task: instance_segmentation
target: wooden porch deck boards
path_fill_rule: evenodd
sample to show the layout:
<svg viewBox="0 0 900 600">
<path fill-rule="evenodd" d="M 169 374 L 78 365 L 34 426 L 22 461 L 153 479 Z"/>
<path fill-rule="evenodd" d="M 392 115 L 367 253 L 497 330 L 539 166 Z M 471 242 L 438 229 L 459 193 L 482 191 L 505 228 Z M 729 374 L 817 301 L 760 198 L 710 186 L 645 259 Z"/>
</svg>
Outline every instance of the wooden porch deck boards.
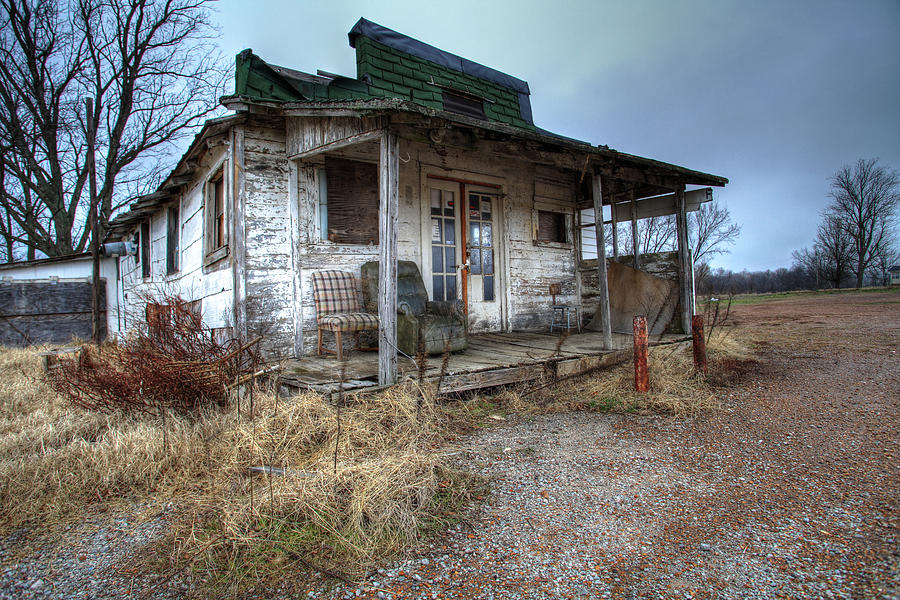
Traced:
<svg viewBox="0 0 900 600">
<path fill-rule="evenodd" d="M 569 376 L 592 369 L 616 364 L 630 357 L 632 339 L 630 335 L 613 334 L 614 350 L 602 350 L 602 334 L 595 332 L 571 334 L 560 343 L 560 336 L 542 332 L 478 333 L 470 336 L 468 348 L 463 352 L 450 354 L 446 373 L 441 382 L 441 393 L 466 391 L 536 379 L 545 376 Z M 280 378 L 281 384 L 295 390 L 309 389 L 331 394 L 339 389 L 342 379 L 344 391 L 357 391 L 367 388 L 376 388 L 378 376 L 378 352 L 353 351 L 347 354 L 343 362 L 332 356 L 310 356 L 287 361 Z M 417 368 L 412 360 L 401 355 L 398 359 L 399 381 L 417 377 Z M 429 356 L 425 376 L 427 381 L 436 381 L 440 376 L 442 356 Z M 651 345 L 675 343 L 690 339 L 680 335 L 667 335 L 662 338 L 651 341 Z"/>
</svg>

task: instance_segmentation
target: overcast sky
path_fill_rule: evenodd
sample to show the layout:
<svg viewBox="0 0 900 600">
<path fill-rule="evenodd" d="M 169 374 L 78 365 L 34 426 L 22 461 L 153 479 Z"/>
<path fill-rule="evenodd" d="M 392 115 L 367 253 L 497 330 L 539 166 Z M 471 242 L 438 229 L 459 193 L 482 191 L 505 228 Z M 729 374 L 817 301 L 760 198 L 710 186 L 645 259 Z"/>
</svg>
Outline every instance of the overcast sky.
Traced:
<svg viewBox="0 0 900 600">
<path fill-rule="evenodd" d="M 564 1 L 546 2 L 488 0 L 447 2 L 324 2 L 223 0 L 218 6 L 222 51 L 229 57 L 248 47 L 266 61 L 313 73 L 316 69 L 356 76 L 355 55 L 346 34 L 360 16 L 438 47 L 528 81 L 535 123 L 540 127 L 585 141 L 727 177 L 731 184 L 715 191 L 744 231 L 730 254 L 715 260 L 713 266 L 753 270 L 790 266 L 792 251 L 812 243 L 819 213 L 828 201 L 829 175 L 860 158 L 875 158 L 900 171 L 900 0 L 812 1 Z"/>
</svg>

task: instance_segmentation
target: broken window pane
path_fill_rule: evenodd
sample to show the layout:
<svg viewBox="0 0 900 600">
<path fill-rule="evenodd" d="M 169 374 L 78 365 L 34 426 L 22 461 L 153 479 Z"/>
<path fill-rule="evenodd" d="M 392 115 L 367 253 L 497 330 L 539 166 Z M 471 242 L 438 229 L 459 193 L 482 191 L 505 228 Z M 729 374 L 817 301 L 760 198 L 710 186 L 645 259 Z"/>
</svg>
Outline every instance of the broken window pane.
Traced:
<svg viewBox="0 0 900 600">
<path fill-rule="evenodd" d="M 470 274 L 481 274 L 481 258 L 480 249 L 474 248 L 470 250 Z"/>
<path fill-rule="evenodd" d="M 493 262 L 493 254 L 492 250 L 485 248 L 483 251 L 483 275 L 491 275 L 494 273 Z"/>
<path fill-rule="evenodd" d="M 433 278 L 433 298 L 439 301 L 445 299 L 444 292 L 444 277 L 441 275 L 434 275 Z"/>
<path fill-rule="evenodd" d="M 469 243 L 474 246 L 478 246 L 482 245 L 480 239 L 480 222 L 470 222 Z"/>
<path fill-rule="evenodd" d="M 484 222 L 481 226 L 482 246 L 488 247 L 492 246 L 492 224 L 488 222 Z"/>
<path fill-rule="evenodd" d="M 434 246 L 432 249 L 432 271 L 435 273 L 439 273 L 444 272 L 443 263 L 443 252 L 441 246 Z"/>
<path fill-rule="evenodd" d="M 441 215 L 441 190 L 437 189 L 431 189 L 431 215 Z"/>
</svg>

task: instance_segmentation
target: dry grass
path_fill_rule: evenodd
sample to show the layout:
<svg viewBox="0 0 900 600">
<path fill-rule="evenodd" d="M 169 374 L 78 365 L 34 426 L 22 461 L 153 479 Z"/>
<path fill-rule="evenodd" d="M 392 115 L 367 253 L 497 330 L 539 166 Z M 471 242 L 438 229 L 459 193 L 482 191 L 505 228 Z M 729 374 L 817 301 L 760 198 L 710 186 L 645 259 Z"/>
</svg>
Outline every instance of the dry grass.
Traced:
<svg viewBox="0 0 900 600">
<path fill-rule="evenodd" d="M 673 414 L 680 417 L 692 417 L 706 411 L 717 410 L 720 404 L 713 390 L 720 380 L 734 377 L 734 371 L 753 361 L 753 354 L 746 341 L 736 336 L 731 329 L 721 328 L 714 331 L 708 344 L 709 376 L 705 377 L 695 374 L 690 344 L 652 347 L 649 352 L 650 391 L 646 394 L 634 392 L 633 366 L 630 360 L 614 367 L 545 387 L 529 386 L 505 390 L 494 399 L 508 411 L 538 413 L 577 410 Z"/>
<path fill-rule="evenodd" d="M 468 480 L 447 467 L 444 457 L 433 448 L 441 443 L 441 414 L 430 400 L 419 405 L 416 389 L 399 387 L 380 395 L 364 397 L 342 408 L 339 429 L 338 406 L 315 394 L 305 394 L 278 405 L 271 395 L 261 399 L 259 417 L 239 424 L 225 434 L 214 459 L 219 471 L 195 498 L 194 507 L 204 507 L 192 514 L 188 533 L 177 540 L 180 558 L 187 557 L 198 571 L 234 591 L 234 587 L 281 569 L 295 568 L 298 561 L 352 577 L 372 565 L 376 559 L 395 552 L 415 541 L 423 530 L 456 509 L 467 496 Z M 250 473 L 249 466 L 274 467 L 284 474 Z M 228 565 L 242 565 L 238 571 L 228 571 Z"/>
<path fill-rule="evenodd" d="M 209 467 L 209 457 L 196 451 L 230 424 L 230 415 L 211 411 L 192 419 L 170 417 L 165 419 L 117 414 L 100 414 L 73 407 L 53 393 L 43 381 L 39 359 L 33 351 L 2 349 L 0 353 L 0 523 L 6 530 L 39 520 L 47 524 L 78 514 L 87 505 L 98 500 L 126 496 L 137 496 L 179 487 L 188 474 L 201 473 Z"/>
<path fill-rule="evenodd" d="M 191 417 L 92 412 L 69 405 L 42 383 L 39 359 L 33 351 L 0 349 L 0 531 L 40 522 L 45 530 L 79 516 L 86 510 L 126 498 L 174 503 L 166 561 L 172 568 L 190 568 L 221 591 L 233 594 L 288 569 L 311 566 L 353 577 L 376 561 L 413 543 L 424 532 L 440 527 L 443 519 L 453 519 L 473 488 L 474 480 L 449 468 L 440 448 L 446 431 L 444 413 L 414 388 L 399 387 L 340 406 L 313 393 L 278 402 L 272 394 L 255 394 L 255 418 L 248 418 L 249 403 L 245 398 L 240 419 L 235 409 L 211 409 Z M 275 466 L 286 475 L 251 474 L 251 466 Z"/>
</svg>

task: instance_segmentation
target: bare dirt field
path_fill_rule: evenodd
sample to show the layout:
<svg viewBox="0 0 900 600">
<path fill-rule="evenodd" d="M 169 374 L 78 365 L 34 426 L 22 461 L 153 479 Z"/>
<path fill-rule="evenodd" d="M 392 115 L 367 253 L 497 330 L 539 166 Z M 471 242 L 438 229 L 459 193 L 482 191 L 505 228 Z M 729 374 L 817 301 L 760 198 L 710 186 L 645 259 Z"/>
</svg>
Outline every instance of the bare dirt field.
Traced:
<svg viewBox="0 0 900 600">
<path fill-rule="evenodd" d="M 732 317 L 736 334 L 752 341 L 759 357 L 732 386 L 719 388 L 723 410 L 695 418 L 575 413 L 527 417 L 480 433 L 466 442 L 471 467 L 493 479 L 493 495 L 471 524 L 459 528 L 418 557 L 374 575 L 365 586 L 334 589 L 335 596 L 462 598 L 899 598 L 900 590 L 900 293 L 860 293 L 807 296 L 735 307 Z"/>
</svg>

